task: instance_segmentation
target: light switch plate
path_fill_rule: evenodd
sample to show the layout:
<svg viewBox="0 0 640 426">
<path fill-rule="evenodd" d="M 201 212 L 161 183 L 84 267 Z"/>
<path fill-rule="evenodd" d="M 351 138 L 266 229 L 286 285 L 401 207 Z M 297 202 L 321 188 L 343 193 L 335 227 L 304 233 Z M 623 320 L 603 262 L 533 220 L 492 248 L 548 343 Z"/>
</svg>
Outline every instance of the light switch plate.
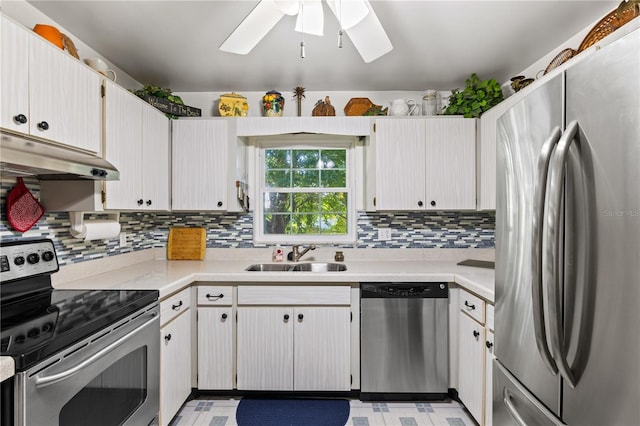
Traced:
<svg viewBox="0 0 640 426">
<path fill-rule="evenodd" d="M 386 241 L 391 240 L 392 236 L 392 229 L 390 228 L 379 228 L 378 231 L 378 240 L 382 241 Z"/>
</svg>

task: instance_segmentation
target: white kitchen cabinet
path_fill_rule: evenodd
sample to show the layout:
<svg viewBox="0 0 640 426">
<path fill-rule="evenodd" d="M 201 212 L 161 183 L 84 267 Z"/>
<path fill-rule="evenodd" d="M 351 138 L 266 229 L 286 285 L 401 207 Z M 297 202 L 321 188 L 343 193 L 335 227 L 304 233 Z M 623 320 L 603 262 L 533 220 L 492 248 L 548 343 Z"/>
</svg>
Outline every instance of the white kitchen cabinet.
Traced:
<svg viewBox="0 0 640 426">
<path fill-rule="evenodd" d="M 452 210 L 475 209 L 475 136 L 475 120 L 456 117 L 435 117 L 431 118 L 388 118 L 376 120 L 373 146 L 374 166 L 369 165 L 369 172 L 374 174 L 368 186 L 367 206 L 379 210 Z"/>
<path fill-rule="evenodd" d="M 187 289 L 161 302 L 161 322 L 160 337 L 161 341 L 160 360 L 160 426 L 168 425 L 173 417 L 178 411 L 191 392 L 191 327 L 190 290 Z"/>
<path fill-rule="evenodd" d="M 260 307 L 238 307 L 237 332 L 237 388 L 243 390 L 293 390 L 293 309 L 289 307 L 280 307 L 262 306 Z"/>
<path fill-rule="evenodd" d="M 472 415 L 481 426 L 490 426 L 492 422 L 492 377 L 493 339 L 494 307 L 483 299 L 463 289 L 459 289 L 457 297 L 458 327 L 457 339 L 458 343 L 457 388 L 460 399 Z"/>
<path fill-rule="evenodd" d="M 29 41 L 32 36 L 25 28 L 15 23 L 2 15 L 0 23 L 0 91 L 0 126 L 5 129 L 16 131 L 29 134 Z"/>
<path fill-rule="evenodd" d="M 459 319 L 459 356 L 458 391 L 459 397 L 473 417 L 480 423 L 483 421 L 484 398 L 483 400 L 484 386 L 484 327 L 466 314 L 461 312 Z"/>
<path fill-rule="evenodd" d="M 233 303 L 233 288 L 229 286 L 198 286 L 198 316 L 197 320 L 198 338 L 198 389 L 207 390 L 232 390 L 235 385 L 235 321 Z"/>
<path fill-rule="evenodd" d="M 243 390 L 348 391 L 351 387 L 350 324 L 350 303 L 351 291 L 349 286 L 327 286 L 323 287 L 305 286 L 240 286 L 238 290 L 237 343 L 237 388 Z"/>
<path fill-rule="evenodd" d="M 2 15 L 1 62 L 2 113 L 0 125 L 4 128 L 67 145 L 99 155 L 102 147 L 101 132 L 101 76 L 82 63 L 49 42 Z"/>
<path fill-rule="evenodd" d="M 230 185 L 235 186 L 235 182 L 229 182 L 229 150 L 230 136 L 228 127 L 230 121 L 226 119 L 212 119 L 181 119 L 172 121 L 172 210 L 203 211 L 228 210 L 228 198 Z"/>
<path fill-rule="evenodd" d="M 492 383 L 493 361 L 496 358 L 494 354 L 494 332 L 487 329 L 485 339 L 485 390 L 484 394 L 485 400 L 485 408 L 484 425 L 489 426 L 493 425 L 493 418 L 492 414 L 493 410 L 493 387 Z"/>
<path fill-rule="evenodd" d="M 169 156 L 169 119 L 162 113 L 111 81 L 105 81 L 105 157 L 120 171 L 120 180 L 106 182 L 106 195 L 105 208 L 119 210 L 169 210 L 170 161 Z"/>
</svg>

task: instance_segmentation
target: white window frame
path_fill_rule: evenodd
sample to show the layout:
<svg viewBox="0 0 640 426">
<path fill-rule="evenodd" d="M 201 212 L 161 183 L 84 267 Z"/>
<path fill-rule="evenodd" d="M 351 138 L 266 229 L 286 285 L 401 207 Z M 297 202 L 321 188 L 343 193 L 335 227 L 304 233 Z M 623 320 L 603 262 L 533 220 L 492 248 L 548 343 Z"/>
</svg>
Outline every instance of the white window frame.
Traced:
<svg viewBox="0 0 640 426">
<path fill-rule="evenodd" d="M 274 243 L 297 244 L 301 243 L 330 244 L 354 243 L 356 239 L 357 214 L 356 209 L 355 172 L 356 167 L 355 160 L 355 148 L 358 138 L 353 136 L 315 135 L 286 135 L 255 137 L 256 153 L 255 198 L 253 224 L 253 240 L 257 243 Z M 264 200 L 263 193 L 265 189 L 265 149 L 329 149 L 336 148 L 346 149 L 346 188 L 330 188 L 334 190 L 344 190 L 347 194 L 347 235 L 324 235 L 320 234 L 308 235 L 277 235 L 264 233 Z"/>
</svg>

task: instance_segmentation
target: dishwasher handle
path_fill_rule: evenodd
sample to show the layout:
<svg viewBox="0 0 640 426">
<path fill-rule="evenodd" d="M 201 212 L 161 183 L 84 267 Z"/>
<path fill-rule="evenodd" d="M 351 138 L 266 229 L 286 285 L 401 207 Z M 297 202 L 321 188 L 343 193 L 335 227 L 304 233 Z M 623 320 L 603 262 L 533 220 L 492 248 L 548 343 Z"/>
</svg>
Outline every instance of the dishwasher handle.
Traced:
<svg viewBox="0 0 640 426">
<path fill-rule="evenodd" d="M 448 284 L 444 282 L 398 282 L 384 283 L 378 282 L 372 283 L 369 282 L 365 283 L 360 283 L 360 294 L 362 299 L 373 298 L 448 298 Z"/>
</svg>

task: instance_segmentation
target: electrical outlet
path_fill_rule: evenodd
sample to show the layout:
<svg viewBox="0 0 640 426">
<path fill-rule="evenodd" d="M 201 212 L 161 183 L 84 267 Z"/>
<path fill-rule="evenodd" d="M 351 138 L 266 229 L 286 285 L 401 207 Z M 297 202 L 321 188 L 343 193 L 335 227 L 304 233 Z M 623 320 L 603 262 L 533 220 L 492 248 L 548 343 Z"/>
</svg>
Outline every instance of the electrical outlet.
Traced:
<svg viewBox="0 0 640 426">
<path fill-rule="evenodd" d="M 125 232 L 121 232 L 119 235 L 119 243 L 120 247 L 127 247 L 128 245 L 127 239 L 127 235 Z"/>
<path fill-rule="evenodd" d="M 386 241 L 391 240 L 392 236 L 392 229 L 390 228 L 379 228 L 378 231 L 378 240 L 382 241 Z"/>
</svg>

